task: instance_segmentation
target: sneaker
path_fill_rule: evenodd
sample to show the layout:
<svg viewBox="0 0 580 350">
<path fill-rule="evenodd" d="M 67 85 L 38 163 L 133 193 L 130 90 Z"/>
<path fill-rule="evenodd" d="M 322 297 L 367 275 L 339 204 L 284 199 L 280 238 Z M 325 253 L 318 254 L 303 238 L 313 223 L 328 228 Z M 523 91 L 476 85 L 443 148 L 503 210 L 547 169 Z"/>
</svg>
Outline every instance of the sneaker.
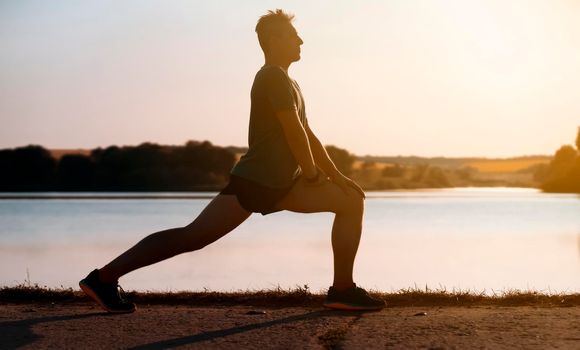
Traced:
<svg viewBox="0 0 580 350">
<path fill-rule="evenodd" d="M 111 283 L 104 283 L 100 281 L 99 276 L 98 269 L 95 269 L 84 279 L 79 282 L 80 288 L 91 298 L 101 305 L 102 308 L 111 313 L 130 313 L 136 310 L 135 304 L 126 300 L 124 297 L 124 292 L 117 282 Z"/>
<path fill-rule="evenodd" d="M 323 305 L 328 308 L 343 310 L 350 310 L 354 311 L 359 310 L 380 310 L 386 307 L 386 303 L 381 299 L 374 298 L 369 295 L 367 291 L 355 285 L 352 288 L 340 291 L 331 286 L 328 291 L 328 293 Z"/>
</svg>

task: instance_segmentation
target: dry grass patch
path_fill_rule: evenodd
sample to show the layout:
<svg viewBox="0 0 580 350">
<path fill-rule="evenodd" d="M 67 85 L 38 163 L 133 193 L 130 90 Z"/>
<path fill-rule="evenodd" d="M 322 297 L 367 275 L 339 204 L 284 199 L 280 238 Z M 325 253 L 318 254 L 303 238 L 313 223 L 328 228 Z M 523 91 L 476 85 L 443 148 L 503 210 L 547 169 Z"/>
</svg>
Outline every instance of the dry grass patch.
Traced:
<svg viewBox="0 0 580 350">
<path fill-rule="evenodd" d="M 484 160 L 465 163 L 465 167 L 466 166 L 472 167 L 483 173 L 503 173 L 516 172 L 522 170 L 527 169 L 534 165 L 545 164 L 549 163 L 549 158 L 544 157 L 542 158 L 519 159 L 493 160 Z"/>
<path fill-rule="evenodd" d="M 580 306 L 580 293 L 563 294 L 559 293 L 544 293 L 536 291 L 526 291 L 512 290 L 488 293 L 484 292 L 435 290 L 414 288 L 387 293 L 376 291 L 371 291 L 372 295 L 382 298 L 386 301 L 389 307 L 430 306 L 534 306 L 559 307 Z M 208 291 L 187 291 L 171 292 L 131 291 L 127 293 L 127 297 L 138 304 L 183 305 L 201 306 L 216 305 L 242 305 L 268 307 L 308 306 L 313 307 L 320 307 L 325 297 L 324 293 L 311 293 L 307 285 L 289 289 L 276 288 L 264 290 L 253 290 L 226 292 Z M 0 288 L 0 303 L 17 303 L 21 304 L 36 303 L 65 303 L 86 302 L 91 301 L 81 291 L 70 288 L 51 288 L 34 285 L 19 285 Z"/>
</svg>

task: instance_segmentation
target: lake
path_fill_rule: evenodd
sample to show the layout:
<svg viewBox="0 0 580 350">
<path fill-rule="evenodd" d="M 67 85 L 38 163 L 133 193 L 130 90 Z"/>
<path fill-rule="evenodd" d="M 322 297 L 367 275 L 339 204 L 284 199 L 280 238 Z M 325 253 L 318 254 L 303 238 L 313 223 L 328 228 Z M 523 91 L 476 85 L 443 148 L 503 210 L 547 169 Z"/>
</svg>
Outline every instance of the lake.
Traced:
<svg viewBox="0 0 580 350">
<path fill-rule="evenodd" d="M 492 293 L 515 289 L 548 292 L 580 292 L 580 196 L 571 194 L 545 194 L 532 189 L 482 188 L 459 188 L 455 189 L 376 192 L 368 192 L 362 240 L 355 267 L 356 282 L 363 287 L 390 292 L 405 288 L 464 290 Z M 27 281 L 51 287 L 78 287 L 78 281 L 96 267 L 100 267 L 148 234 L 159 230 L 188 224 L 204 207 L 215 193 L 80 193 L 76 194 L 54 193 L 33 194 L 0 192 L 0 285 L 15 285 Z M 327 288 L 332 281 L 332 260 L 330 237 L 333 213 L 301 214 L 281 212 L 265 216 L 256 213 L 229 235 L 200 251 L 188 253 L 136 271 L 120 279 L 124 289 L 163 291 L 211 289 L 224 291 L 303 286 L 317 292 Z"/>
</svg>

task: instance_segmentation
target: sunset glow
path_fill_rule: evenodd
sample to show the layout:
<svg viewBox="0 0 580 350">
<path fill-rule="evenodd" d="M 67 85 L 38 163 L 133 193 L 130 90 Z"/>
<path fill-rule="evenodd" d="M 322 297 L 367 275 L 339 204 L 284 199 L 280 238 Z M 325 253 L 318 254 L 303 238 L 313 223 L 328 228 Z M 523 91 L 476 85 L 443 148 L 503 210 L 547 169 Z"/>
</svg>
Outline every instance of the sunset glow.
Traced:
<svg viewBox="0 0 580 350">
<path fill-rule="evenodd" d="M 256 1 L 168 1 L 26 1 L 5 1 L 0 4 L 0 148 L 37 144 L 50 148 L 91 148 L 99 146 L 137 144 L 148 141 L 166 144 L 182 144 L 188 140 L 208 140 L 217 145 L 246 146 L 251 83 L 263 60 L 253 28 L 259 16 L 272 7 L 280 7 L 296 14 L 295 25 L 304 42 L 301 60 L 290 67 L 290 73 L 300 84 L 305 97 L 309 122 L 325 144 L 335 144 L 359 155 L 479 156 L 500 157 L 553 153 L 561 144 L 572 141 L 580 121 L 580 23 L 577 19 L 580 3 L 575 1 L 410 1 L 282 1 L 275 3 Z"/>
</svg>

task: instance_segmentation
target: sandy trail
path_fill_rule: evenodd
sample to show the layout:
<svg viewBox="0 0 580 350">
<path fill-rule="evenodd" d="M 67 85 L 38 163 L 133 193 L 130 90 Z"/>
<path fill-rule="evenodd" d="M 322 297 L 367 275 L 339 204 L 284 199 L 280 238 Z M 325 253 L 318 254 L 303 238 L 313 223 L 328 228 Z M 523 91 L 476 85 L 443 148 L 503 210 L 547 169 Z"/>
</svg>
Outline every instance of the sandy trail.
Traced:
<svg viewBox="0 0 580 350">
<path fill-rule="evenodd" d="M 108 315 L 91 304 L 76 303 L 72 304 L 12 304 L 0 305 L 0 348 L 51 348 L 68 349 L 89 348 L 96 349 L 129 348 L 145 349 L 188 348 L 258 349 L 271 348 L 336 348 L 351 349 L 374 348 L 485 348 L 493 349 L 510 348 L 543 349 L 549 348 L 580 349 L 580 307 L 498 307 L 494 306 L 470 307 L 396 307 L 370 313 L 352 313 L 329 311 L 319 308 L 290 307 L 270 309 L 258 309 L 246 306 L 217 307 L 173 306 L 141 306 L 136 313 L 125 315 Z M 265 314 L 247 314 L 253 310 L 265 310 Z M 427 316 L 414 316 L 424 311 Z"/>
</svg>

